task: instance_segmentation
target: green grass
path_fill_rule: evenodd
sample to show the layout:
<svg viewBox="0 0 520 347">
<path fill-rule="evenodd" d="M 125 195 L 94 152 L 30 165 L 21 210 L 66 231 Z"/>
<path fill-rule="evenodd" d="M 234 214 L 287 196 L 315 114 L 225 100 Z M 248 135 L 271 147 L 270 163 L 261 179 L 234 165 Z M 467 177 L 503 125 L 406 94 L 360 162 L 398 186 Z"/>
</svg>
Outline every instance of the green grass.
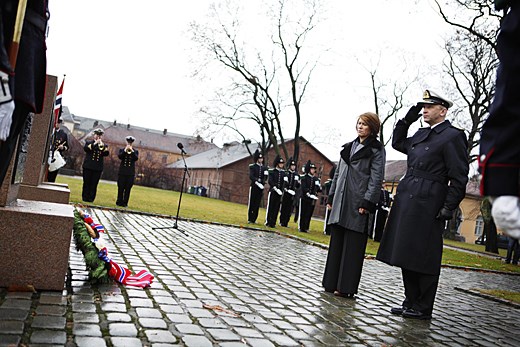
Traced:
<svg viewBox="0 0 520 347">
<path fill-rule="evenodd" d="M 452 246 L 466 249 L 481 252 L 487 253 L 491 255 L 497 255 L 494 253 L 486 252 L 485 249 L 485 245 L 473 244 L 469 243 L 465 243 L 452 240 L 444 240 L 444 244 Z M 499 255 L 506 257 L 507 250 L 505 249 L 499 249 Z"/>
<path fill-rule="evenodd" d="M 497 290 L 477 289 L 473 289 L 485 294 L 493 296 L 510 301 L 517 303 L 520 303 L 520 292 L 515 292 L 504 290 Z"/>
<path fill-rule="evenodd" d="M 262 224 L 265 219 L 265 209 L 260 209 L 256 225 L 247 224 L 247 205 L 238 204 L 189 194 L 183 194 L 179 217 L 184 218 L 209 221 L 240 226 L 255 227 L 270 230 Z M 138 186 L 132 188 L 128 209 L 133 210 L 166 215 L 175 216 L 177 211 L 179 192 Z M 449 249 L 445 249 L 443 255 L 443 264 L 493 270 L 513 272 L 520 272 L 520 266 L 505 264 L 500 260 Z M 323 234 L 323 222 L 316 220 L 311 221 L 309 233 L 300 233 L 297 229 L 297 224 L 291 220 L 288 228 L 276 226 L 275 230 L 284 234 L 293 235 L 322 244 L 329 245 L 329 236 Z M 100 182 L 98 187 L 95 205 L 110 207 L 117 207 L 115 203 L 117 195 L 117 185 L 113 183 Z M 68 184 L 71 193 L 70 198 L 71 203 L 82 203 L 81 196 L 82 182 L 81 178 L 59 175 L 56 182 Z M 484 251 L 484 246 L 446 240 L 445 243 L 454 246 L 473 250 Z M 379 243 L 369 240 L 367 246 L 366 253 L 373 256 L 377 254 Z"/>
</svg>

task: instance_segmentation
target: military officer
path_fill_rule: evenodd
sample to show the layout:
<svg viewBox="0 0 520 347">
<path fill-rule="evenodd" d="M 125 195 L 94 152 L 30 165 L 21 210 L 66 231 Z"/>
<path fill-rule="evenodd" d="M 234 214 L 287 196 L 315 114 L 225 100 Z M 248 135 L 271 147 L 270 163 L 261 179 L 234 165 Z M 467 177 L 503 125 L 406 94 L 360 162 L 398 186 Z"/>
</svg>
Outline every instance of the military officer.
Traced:
<svg viewBox="0 0 520 347">
<path fill-rule="evenodd" d="M 103 169 L 104 157 L 109 155 L 108 145 L 104 144 L 102 140 L 103 130 L 98 128 L 93 131 L 93 139 L 85 141 L 84 150 L 86 153 L 82 167 L 83 169 L 83 179 L 82 200 L 86 202 L 93 202 L 96 196 L 97 188 Z"/>
<path fill-rule="evenodd" d="M 255 223 L 257 218 L 260 205 L 263 194 L 264 186 L 268 175 L 268 171 L 267 167 L 263 165 L 264 158 L 262 153 L 257 149 L 253 155 L 254 163 L 249 165 L 249 177 L 251 182 L 249 194 L 248 207 L 248 223 Z"/>
<path fill-rule="evenodd" d="M 329 173 L 329 179 L 324 183 L 324 187 L 325 199 L 330 193 L 330 188 L 331 188 L 336 169 L 336 164 L 335 166 L 334 164 Z M 328 223 L 330 216 L 330 211 L 327 207 L 325 210 L 324 230 L 324 234 L 329 235 L 331 234 L 331 228 L 329 224 Z"/>
<path fill-rule="evenodd" d="M 118 179 L 117 183 L 118 187 L 118 194 L 116 202 L 116 205 L 127 208 L 131 189 L 134 183 L 135 173 L 135 163 L 138 159 L 139 151 L 132 146 L 135 140 L 134 136 L 127 136 L 125 139 L 127 143 L 125 148 L 119 148 L 118 157 L 121 161 L 118 173 Z"/>
<path fill-rule="evenodd" d="M 300 210 L 298 228 L 300 232 L 308 232 L 316 201 L 318 200 L 317 194 L 321 191 L 321 187 L 319 178 L 315 177 L 316 167 L 309 159 L 305 166 L 305 172 L 301 179 L 301 196 L 299 206 Z"/>
<path fill-rule="evenodd" d="M 296 163 L 291 157 L 288 162 L 289 166 L 286 172 L 286 182 L 282 198 L 280 213 L 280 226 L 287 227 L 290 219 L 293 207 L 296 192 L 300 186 L 300 177 L 296 169 Z"/>
<path fill-rule="evenodd" d="M 422 101 L 411 107 L 404 118 L 398 121 L 393 133 L 393 148 L 407 155 L 408 170 L 404 178 L 400 181 L 381 241 L 377 256 L 378 260 L 401 268 L 405 292 L 405 298 L 401 306 L 390 309 L 392 314 L 401 315 L 406 318 L 431 319 L 440 272 L 443 243 L 442 237 L 446 221 L 450 219 L 464 197 L 469 169 L 466 137 L 463 131 L 454 127 L 445 119 L 449 108 L 454 103 L 429 90 L 425 90 Z M 422 107 L 424 121 L 430 127 L 420 129 L 411 137 L 407 137 L 408 127 L 419 118 Z"/>
<path fill-rule="evenodd" d="M 268 177 L 268 181 L 270 188 L 268 196 L 268 202 L 266 216 L 266 220 L 265 225 L 269 227 L 274 228 L 278 217 L 278 212 L 280 209 L 280 205 L 284 191 L 285 185 L 289 182 L 285 172 L 284 165 L 285 161 L 278 154 L 275 158 L 272 169 L 269 169 Z"/>
<path fill-rule="evenodd" d="M 61 128 L 63 121 L 60 117 L 57 123 L 57 125 L 53 139 L 54 140 L 51 146 L 51 152 L 54 154 L 56 150 L 63 158 L 63 153 L 68 150 L 68 135 Z M 47 178 L 47 182 L 55 182 L 59 171 L 59 169 L 52 171 L 48 171 Z"/>
</svg>

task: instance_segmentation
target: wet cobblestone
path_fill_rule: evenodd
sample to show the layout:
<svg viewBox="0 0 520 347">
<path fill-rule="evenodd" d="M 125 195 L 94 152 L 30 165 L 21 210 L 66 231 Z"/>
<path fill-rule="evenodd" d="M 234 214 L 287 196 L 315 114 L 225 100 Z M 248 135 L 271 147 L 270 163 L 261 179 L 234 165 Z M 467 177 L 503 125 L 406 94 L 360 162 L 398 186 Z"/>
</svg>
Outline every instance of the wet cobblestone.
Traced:
<svg viewBox="0 0 520 347">
<path fill-rule="evenodd" d="M 140 289 L 114 284 L 90 285 L 82 255 L 71 246 L 70 275 L 63 292 L 14 293 L 0 289 L 0 346 L 15 345 L 124 346 L 316 346 L 520 346 L 520 317 L 518 308 L 467 293 L 454 288 L 497 288 L 520 291 L 520 280 L 518 276 L 450 269 L 442 269 L 433 319 L 429 321 L 416 321 L 389 314 L 389 308 L 401 304 L 403 292 L 400 270 L 373 260 L 365 260 L 359 294 L 355 300 L 336 297 L 322 290 L 321 281 L 326 255 L 326 249 L 272 233 L 199 223 L 179 221 L 179 227 L 187 236 L 175 229 L 151 229 L 172 225 L 171 219 L 107 210 L 92 210 L 95 220 L 104 225 L 109 235 L 108 248 L 113 259 L 135 271 L 146 268 L 156 276 L 151 288 Z"/>
</svg>

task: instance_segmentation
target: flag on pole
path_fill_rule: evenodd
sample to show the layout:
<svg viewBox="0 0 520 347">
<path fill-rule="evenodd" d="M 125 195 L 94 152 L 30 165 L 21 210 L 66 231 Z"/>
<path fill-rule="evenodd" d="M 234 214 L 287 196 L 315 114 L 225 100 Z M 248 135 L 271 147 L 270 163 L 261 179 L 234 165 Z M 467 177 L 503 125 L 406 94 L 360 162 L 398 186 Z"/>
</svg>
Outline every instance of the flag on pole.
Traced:
<svg viewBox="0 0 520 347">
<path fill-rule="evenodd" d="M 53 128 L 54 130 L 57 126 L 58 120 L 60 118 L 62 111 L 62 95 L 65 77 L 64 75 L 64 78 L 58 91 L 56 96 L 54 108 L 54 120 Z"/>
</svg>

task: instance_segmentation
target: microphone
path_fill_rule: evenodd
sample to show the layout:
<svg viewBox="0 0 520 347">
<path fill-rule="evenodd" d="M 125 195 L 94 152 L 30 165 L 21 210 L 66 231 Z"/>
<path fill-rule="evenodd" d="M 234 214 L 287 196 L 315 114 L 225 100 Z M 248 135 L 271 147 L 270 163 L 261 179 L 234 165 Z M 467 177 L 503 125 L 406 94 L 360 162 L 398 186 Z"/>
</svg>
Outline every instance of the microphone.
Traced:
<svg viewBox="0 0 520 347">
<path fill-rule="evenodd" d="M 177 145 L 177 146 L 181 151 L 182 154 L 187 154 L 184 149 L 184 148 L 183 144 L 179 142 Z"/>
</svg>

